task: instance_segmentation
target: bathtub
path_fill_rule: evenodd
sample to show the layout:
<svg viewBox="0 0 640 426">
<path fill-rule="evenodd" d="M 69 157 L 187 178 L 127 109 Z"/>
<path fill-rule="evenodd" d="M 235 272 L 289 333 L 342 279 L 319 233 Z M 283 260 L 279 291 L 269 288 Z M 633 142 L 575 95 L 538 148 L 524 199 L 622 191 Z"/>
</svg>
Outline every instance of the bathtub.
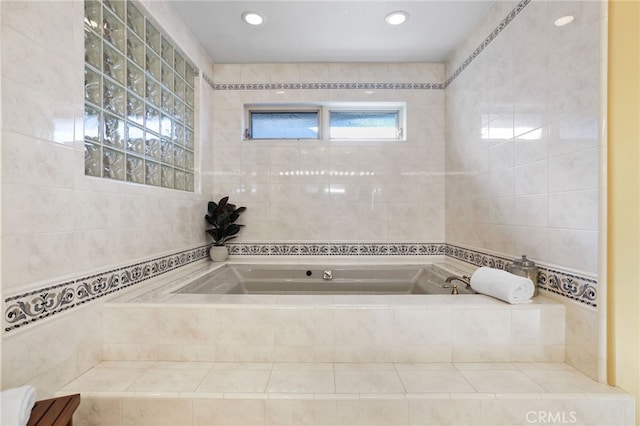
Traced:
<svg viewBox="0 0 640 426">
<path fill-rule="evenodd" d="M 210 361 L 221 362 L 495 362 L 564 362 L 565 313 L 563 305 L 540 295 L 530 304 L 512 305 L 481 294 L 465 294 L 465 284 L 458 283 L 459 296 L 441 287 L 449 275 L 461 275 L 469 272 L 447 264 L 386 264 L 263 263 L 231 262 L 224 264 L 200 262 L 114 298 L 105 304 L 103 311 L 104 330 L 103 355 L 105 360 Z M 332 280 L 323 279 L 324 273 L 330 269 Z"/>
<path fill-rule="evenodd" d="M 260 294 L 293 295 L 358 294 L 364 295 L 441 294 L 452 294 L 454 284 L 459 294 L 475 294 L 458 281 L 448 285 L 444 280 L 452 274 L 434 265 L 406 265 L 328 266 L 292 264 L 267 265 L 263 264 L 233 264 L 222 267 L 194 280 L 175 290 L 174 293 L 185 294 Z"/>
</svg>

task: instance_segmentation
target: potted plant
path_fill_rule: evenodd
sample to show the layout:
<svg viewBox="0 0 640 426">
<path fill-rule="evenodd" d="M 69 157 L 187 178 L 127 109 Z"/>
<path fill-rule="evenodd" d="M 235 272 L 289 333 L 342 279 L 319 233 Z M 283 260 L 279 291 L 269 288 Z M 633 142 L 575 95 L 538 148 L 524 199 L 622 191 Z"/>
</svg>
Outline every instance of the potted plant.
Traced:
<svg viewBox="0 0 640 426">
<path fill-rule="evenodd" d="M 240 214 L 246 210 L 246 207 L 238 207 L 228 202 L 229 196 L 221 198 L 217 203 L 211 200 L 208 204 L 208 213 L 204 219 L 213 227 L 205 231 L 214 239 L 214 244 L 210 250 L 210 256 L 213 261 L 225 261 L 228 255 L 228 248 L 224 245 L 226 241 L 236 238 L 240 230 L 244 225 L 234 223 L 239 218 Z"/>
</svg>

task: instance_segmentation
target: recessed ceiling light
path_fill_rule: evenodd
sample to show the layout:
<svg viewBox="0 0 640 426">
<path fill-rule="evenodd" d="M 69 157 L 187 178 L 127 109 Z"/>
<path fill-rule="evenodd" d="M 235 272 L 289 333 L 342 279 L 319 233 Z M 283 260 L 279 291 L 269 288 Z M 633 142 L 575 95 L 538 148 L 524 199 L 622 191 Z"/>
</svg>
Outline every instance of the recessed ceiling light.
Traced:
<svg viewBox="0 0 640 426">
<path fill-rule="evenodd" d="M 385 18 L 385 22 L 390 25 L 399 25 L 405 22 L 408 18 L 409 14 L 405 11 L 396 11 L 389 13 Z"/>
<path fill-rule="evenodd" d="M 568 15 L 557 19 L 556 21 L 555 19 L 554 25 L 560 27 L 566 25 L 570 23 L 574 20 L 574 16 L 570 15 Z"/>
<path fill-rule="evenodd" d="M 241 17 L 243 21 L 251 25 L 256 25 L 254 26 L 261 25 L 264 21 L 264 17 L 259 14 L 255 12 L 253 12 L 247 11 L 242 14 Z"/>
<path fill-rule="evenodd" d="M 368 95 L 374 94 L 376 92 L 373 90 L 365 90 L 364 93 Z"/>
</svg>

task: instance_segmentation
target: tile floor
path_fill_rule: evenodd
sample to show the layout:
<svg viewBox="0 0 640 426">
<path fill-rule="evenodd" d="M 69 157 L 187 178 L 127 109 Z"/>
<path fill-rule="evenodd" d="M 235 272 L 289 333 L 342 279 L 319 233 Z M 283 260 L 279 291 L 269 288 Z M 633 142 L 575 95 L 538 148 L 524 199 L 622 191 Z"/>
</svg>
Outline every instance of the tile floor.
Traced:
<svg viewBox="0 0 640 426">
<path fill-rule="evenodd" d="M 327 363 L 236 363 L 137 361 L 104 361 L 64 387 L 61 392 L 73 391 L 95 396 L 105 393 L 129 396 L 162 395 L 166 397 L 179 397 L 194 394 L 214 394 L 218 397 L 252 394 L 253 398 L 267 398 L 292 396 L 316 398 L 345 396 L 351 398 L 355 395 L 365 398 L 378 396 L 404 398 L 417 394 L 472 394 L 488 396 L 511 394 L 553 394 L 619 393 L 619 390 L 596 382 L 564 363 Z"/>
</svg>

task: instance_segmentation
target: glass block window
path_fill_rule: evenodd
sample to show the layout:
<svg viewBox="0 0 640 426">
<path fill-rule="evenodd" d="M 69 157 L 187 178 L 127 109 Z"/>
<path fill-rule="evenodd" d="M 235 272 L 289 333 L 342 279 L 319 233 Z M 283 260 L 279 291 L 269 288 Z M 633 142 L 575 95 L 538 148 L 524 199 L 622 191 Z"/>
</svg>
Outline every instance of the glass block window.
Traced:
<svg viewBox="0 0 640 426">
<path fill-rule="evenodd" d="M 197 72 L 195 67 L 164 33 L 144 15 L 142 10 L 129 1 L 104 0 L 100 1 L 85 0 L 85 101 L 84 122 L 85 168 L 86 175 L 186 191 L 194 191 L 194 140 L 195 102 L 194 85 Z"/>
</svg>

